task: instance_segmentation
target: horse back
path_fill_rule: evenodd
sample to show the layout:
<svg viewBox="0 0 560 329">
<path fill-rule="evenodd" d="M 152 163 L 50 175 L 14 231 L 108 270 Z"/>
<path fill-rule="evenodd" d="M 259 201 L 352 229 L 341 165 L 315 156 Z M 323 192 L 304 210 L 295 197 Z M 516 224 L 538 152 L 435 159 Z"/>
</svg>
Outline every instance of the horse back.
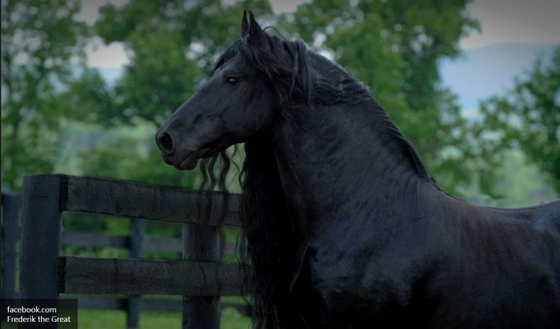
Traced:
<svg viewBox="0 0 560 329">
<path fill-rule="evenodd" d="M 552 234 L 560 234 L 560 200 L 553 201 L 529 207 L 513 209 L 491 208 L 485 208 L 489 211 L 495 212 L 499 216 L 506 218 L 510 218 L 512 220 L 525 221 L 529 222 L 535 230 L 543 232 L 548 232 Z"/>
<path fill-rule="evenodd" d="M 317 289 L 315 293 L 330 318 L 327 323 L 349 323 L 351 318 L 357 322 L 383 328 L 398 325 L 421 328 L 557 328 L 560 324 L 560 201 L 522 209 L 504 209 L 472 206 L 456 199 L 439 198 L 424 207 L 425 212 L 410 218 L 399 218 L 404 228 L 395 231 L 381 244 L 378 239 L 370 239 L 368 234 L 357 234 L 347 242 L 340 241 L 335 245 L 325 243 L 310 260 L 312 283 Z M 374 232 L 376 227 L 359 227 L 356 232 Z M 360 235 L 364 240 L 356 242 Z M 345 308 L 340 305 L 352 305 Z"/>
<path fill-rule="evenodd" d="M 436 327 L 455 328 L 464 327 L 456 321 L 468 323 L 478 328 L 494 327 L 499 328 L 557 328 L 560 324 L 560 200 L 536 206 L 516 209 L 505 209 L 473 206 L 450 201 L 447 218 L 451 225 L 446 228 L 456 238 L 443 254 L 445 259 L 439 266 L 428 289 L 439 302 L 435 312 Z"/>
</svg>

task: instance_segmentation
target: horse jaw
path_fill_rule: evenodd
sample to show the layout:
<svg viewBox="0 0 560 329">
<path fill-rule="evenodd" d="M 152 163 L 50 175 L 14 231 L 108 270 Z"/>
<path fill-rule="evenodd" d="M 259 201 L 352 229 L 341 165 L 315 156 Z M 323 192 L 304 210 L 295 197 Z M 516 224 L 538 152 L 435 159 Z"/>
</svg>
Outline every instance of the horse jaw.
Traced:
<svg viewBox="0 0 560 329">
<path fill-rule="evenodd" d="M 200 158 L 200 156 L 196 153 L 200 153 L 198 152 L 192 152 L 180 160 L 178 161 L 177 161 L 166 155 L 162 153 L 161 155 L 163 160 L 165 163 L 174 167 L 178 170 L 190 170 L 194 169 L 197 165 Z"/>
</svg>

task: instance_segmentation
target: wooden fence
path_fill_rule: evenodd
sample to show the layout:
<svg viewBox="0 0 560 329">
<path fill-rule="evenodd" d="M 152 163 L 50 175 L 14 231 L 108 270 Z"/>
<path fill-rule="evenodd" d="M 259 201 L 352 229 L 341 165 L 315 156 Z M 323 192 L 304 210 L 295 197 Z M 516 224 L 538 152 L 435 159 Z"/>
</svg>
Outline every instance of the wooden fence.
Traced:
<svg viewBox="0 0 560 329">
<path fill-rule="evenodd" d="M 218 264 L 220 245 L 219 234 L 215 227 L 205 228 L 204 241 L 201 237 L 201 225 L 217 225 L 221 194 L 216 193 L 212 196 L 215 209 L 210 223 L 198 223 L 195 191 L 152 186 L 136 183 L 84 177 L 50 174 L 24 177 L 24 197 L 2 194 L 3 217 L 2 238 L 2 298 L 9 298 L 15 295 L 16 242 L 20 235 L 16 219 L 21 204 L 22 210 L 20 277 L 20 298 L 59 298 L 59 294 L 127 294 L 128 298 L 79 297 L 79 307 L 127 310 L 127 328 L 138 328 L 139 311 L 183 311 L 182 328 L 219 328 L 220 306 L 233 306 L 250 315 L 250 307 L 246 305 L 220 303 L 220 296 L 239 296 L 243 287 L 246 293 L 251 291 L 241 266 L 233 264 Z M 108 236 L 99 234 L 75 232 L 62 232 L 61 214 L 67 211 L 122 216 L 131 220 L 129 236 Z M 60 255 L 61 245 L 129 248 L 131 259 L 78 257 Z M 144 219 L 149 219 L 183 223 L 183 236 L 182 243 L 177 239 L 144 236 Z M 143 250 L 182 251 L 183 261 L 140 260 Z M 230 204 L 224 224 L 239 226 L 237 214 L 239 195 L 230 195 Z M 140 298 L 144 294 L 182 295 L 182 301 Z"/>
<path fill-rule="evenodd" d="M 16 287 L 16 268 L 18 260 L 17 246 L 20 236 L 19 214 L 21 207 L 21 196 L 16 194 L 2 193 L 2 204 L 1 257 L 2 262 L 1 267 L 1 299 L 13 299 L 17 298 Z"/>
</svg>

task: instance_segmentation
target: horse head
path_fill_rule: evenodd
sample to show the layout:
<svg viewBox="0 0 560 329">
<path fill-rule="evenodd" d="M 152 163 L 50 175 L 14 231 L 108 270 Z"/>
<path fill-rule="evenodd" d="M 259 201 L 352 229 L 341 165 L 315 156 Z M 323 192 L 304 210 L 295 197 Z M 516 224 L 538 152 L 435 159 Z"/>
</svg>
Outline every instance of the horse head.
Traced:
<svg viewBox="0 0 560 329">
<path fill-rule="evenodd" d="M 244 12 L 241 37 L 224 52 L 217 62 L 210 77 L 192 97 L 178 108 L 162 127 L 156 132 L 155 139 L 165 162 L 181 170 L 185 169 L 192 170 L 197 164 L 199 159 L 212 157 L 234 144 L 248 141 L 267 133 L 280 103 L 272 85 L 271 76 L 265 74 L 254 65 L 255 61 L 274 61 L 277 57 L 271 51 L 270 38 L 257 23 L 252 13 L 249 11 L 249 20 Z"/>
</svg>

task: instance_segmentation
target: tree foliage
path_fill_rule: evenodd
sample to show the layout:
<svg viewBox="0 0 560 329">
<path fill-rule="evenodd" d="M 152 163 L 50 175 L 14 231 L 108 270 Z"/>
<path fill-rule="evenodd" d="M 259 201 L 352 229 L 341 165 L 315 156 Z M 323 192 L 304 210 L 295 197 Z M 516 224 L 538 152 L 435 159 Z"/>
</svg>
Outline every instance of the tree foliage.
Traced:
<svg viewBox="0 0 560 329">
<path fill-rule="evenodd" d="M 109 113 L 104 120 L 109 121 L 120 119 L 126 124 L 130 124 L 132 119 L 140 118 L 154 122 L 154 126 L 160 126 L 176 108 L 188 99 L 194 88 L 195 82 L 198 77 L 198 70 L 194 61 L 187 58 L 184 49 L 178 46 L 181 42 L 178 31 L 168 31 L 156 23 L 145 30 L 130 33 L 129 42 L 132 52 L 130 65 L 126 67 L 124 75 L 117 83 L 115 90 L 115 113 Z"/>
<path fill-rule="evenodd" d="M 38 173 L 51 171 L 58 155 L 56 145 L 58 141 L 57 134 L 62 118 L 67 114 L 61 110 L 67 107 L 61 106 L 62 101 L 57 95 L 57 89 L 69 82 L 71 78 L 70 61 L 73 57 L 83 55 L 80 51 L 88 35 L 87 25 L 74 20 L 74 16 L 80 9 L 81 2 L 77 0 L 56 0 L 44 1 L 22 0 L 2 0 L 1 28 L 2 60 L 2 180 L 3 186 L 16 190 L 21 188 L 21 176 L 25 173 Z"/>
<path fill-rule="evenodd" d="M 557 193 L 560 193 L 560 46 L 553 53 L 551 63 L 547 65 L 542 59 L 537 62 L 526 78 L 517 80 L 512 90 L 507 94 L 500 96 L 495 96 L 481 103 L 480 111 L 484 119 L 473 126 L 472 131 L 485 131 L 491 143 L 478 152 L 480 163 L 489 167 L 500 158 L 501 150 L 508 148 L 519 148 L 525 153 L 528 160 L 538 165 L 542 172 L 548 174 Z"/>
<path fill-rule="evenodd" d="M 127 179 L 156 184 L 192 187 L 197 177 L 164 165 L 152 140 L 155 130 L 207 77 L 217 57 L 240 33 L 239 25 L 243 9 L 253 10 L 261 25 L 273 27 L 288 39 L 301 38 L 314 50 L 326 52 L 337 62 L 366 84 L 397 126 L 419 151 L 431 172 L 443 189 L 460 195 L 461 185 L 468 185 L 476 178 L 479 189 L 492 197 L 503 159 L 499 150 L 516 145 L 554 179 L 558 192 L 559 144 L 558 73 L 560 65 L 558 50 L 551 67 L 539 62 L 527 80 L 520 81 L 510 95 L 490 99 L 480 107 L 485 119 L 472 125 L 462 117 L 455 95 L 441 84 L 437 62 L 460 55 L 458 41 L 479 25 L 465 9 L 470 0 L 453 1 L 433 0 L 408 1 L 400 0 L 315 0 L 301 4 L 294 13 L 275 16 L 268 0 L 243 0 L 227 6 L 219 0 L 167 0 L 163 1 L 131 0 L 122 5 L 107 4 L 100 6 L 100 15 L 92 30 L 72 18 L 80 9 L 80 0 L 2 0 L 2 183 L 13 189 L 19 189 L 22 174 L 50 172 L 60 153 L 63 128 L 78 122 L 95 123 L 102 141 L 72 155 L 80 159 L 79 174 Z M 81 55 L 88 37 L 99 36 L 107 44 L 118 42 L 124 45 L 130 61 L 125 67 L 123 76 L 113 85 L 108 85 L 97 70 L 83 65 L 76 79 L 69 61 L 74 55 Z M 146 123 L 149 127 L 140 139 L 122 135 L 112 139 L 113 132 L 124 127 L 132 129 Z"/>
</svg>

